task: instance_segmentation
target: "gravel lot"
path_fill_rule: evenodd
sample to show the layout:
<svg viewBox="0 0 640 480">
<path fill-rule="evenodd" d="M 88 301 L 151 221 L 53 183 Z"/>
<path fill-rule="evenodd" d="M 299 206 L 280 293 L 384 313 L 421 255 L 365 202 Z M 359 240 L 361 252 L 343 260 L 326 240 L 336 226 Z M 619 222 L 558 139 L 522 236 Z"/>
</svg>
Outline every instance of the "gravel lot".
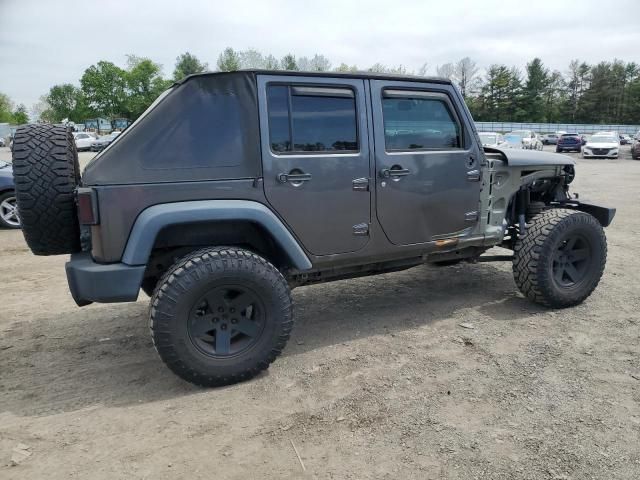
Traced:
<svg viewBox="0 0 640 480">
<path fill-rule="evenodd" d="M 295 289 L 297 323 L 286 351 L 267 372 L 251 382 L 214 390 L 200 390 L 176 378 L 164 367 L 152 347 L 147 325 L 147 299 L 143 293 L 137 303 L 76 307 L 67 290 L 62 257 L 36 257 L 30 254 L 19 231 L 0 230 L 0 479 L 224 478 L 415 479 L 640 479 L 640 273 L 640 162 L 630 160 L 628 145 L 621 160 L 579 160 L 574 190 L 584 197 L 619 208 L 616 220 L 608 230 L 609 258 L 605 275 L 598 289 L 581 307 L 554 312 L 529 303 L 515 289 L 509 264 L 468 264 L 437 269 L 423 266 L 408 271 Z M 24 460 L 11 467 L 11 455 Z M 0 160 L 9 154 L 2 148 Z"/>
</svg>

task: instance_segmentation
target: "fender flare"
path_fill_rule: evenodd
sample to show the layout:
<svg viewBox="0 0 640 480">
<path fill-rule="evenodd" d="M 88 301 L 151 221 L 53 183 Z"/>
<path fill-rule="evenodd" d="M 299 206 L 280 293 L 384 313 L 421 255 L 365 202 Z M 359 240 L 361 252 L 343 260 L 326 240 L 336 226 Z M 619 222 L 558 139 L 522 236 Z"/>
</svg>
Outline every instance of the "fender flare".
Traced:
<svg viewBox="0 0 640 480">
<path fill-rule="evenodd" d="M 312 266 L 310 260 L 294 237 L 275 214 L 264 205 L 254 201 L 238 200 L 202 200 L 159 204 L 149 207 L 140 213 L 133 226 L 126 245 L 121 262 L 131 266 L 146 265 L 157 237 L 161 230 L 166 226 L 191 223 L 236 220 L 243 220 L 258 224 L 267 230 L 287 255 L 293 266 L 299 270 L 309 270 Z"/>
</svg>

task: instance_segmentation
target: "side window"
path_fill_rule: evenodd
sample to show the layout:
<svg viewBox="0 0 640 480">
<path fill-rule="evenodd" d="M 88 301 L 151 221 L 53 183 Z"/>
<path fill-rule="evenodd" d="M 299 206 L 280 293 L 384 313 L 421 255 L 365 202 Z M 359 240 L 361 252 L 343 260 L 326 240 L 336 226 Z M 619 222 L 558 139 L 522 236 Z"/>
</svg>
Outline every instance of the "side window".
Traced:
<svg viewBox="0 0 640 480">
<path fill-rule="evenodd" d="M 311 152 L 342 152 L 358 150 L 357 122 L 354 91 L 348 88 L 272 85 L 267 87 L 267 96 L 270 146 L 273 152 L 280 153 Z"/>
<path fill-rule="evenodd" d="M 390 151 L 397 150 L 437 150 L 462 148 L 462 135 L 461 128 L 443 94 L 435 94 L 428 92 L 415 92 L 400 90 L 384 90 L 382 99 L 385 141 L 386 149 Z"/>
</svg>

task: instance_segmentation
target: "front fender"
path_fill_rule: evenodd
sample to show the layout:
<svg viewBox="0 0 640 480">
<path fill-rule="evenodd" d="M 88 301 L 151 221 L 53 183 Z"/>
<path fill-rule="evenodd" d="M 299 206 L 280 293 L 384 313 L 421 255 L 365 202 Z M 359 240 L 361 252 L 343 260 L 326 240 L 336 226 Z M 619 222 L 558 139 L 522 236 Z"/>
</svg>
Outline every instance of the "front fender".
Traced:
<svg viewBox="0 0 640 480">
<path fill-rule="evenodd" d="M 237 200 L 203 200 L 160 204 L 152 206 L 144 210 L 137 218 L 132 229 L 122 257 L 122 263 L 129 265 L 146 265 L 159 232 L 166 226 L 203 222 L 243 220 L 258 224 L 269 232 L 287 255 L 293 266 L 299 270 L 308 270 L 313 265 L 296 240 L 274 213 L 264 205 L 253 201 Z"/>
</svg>

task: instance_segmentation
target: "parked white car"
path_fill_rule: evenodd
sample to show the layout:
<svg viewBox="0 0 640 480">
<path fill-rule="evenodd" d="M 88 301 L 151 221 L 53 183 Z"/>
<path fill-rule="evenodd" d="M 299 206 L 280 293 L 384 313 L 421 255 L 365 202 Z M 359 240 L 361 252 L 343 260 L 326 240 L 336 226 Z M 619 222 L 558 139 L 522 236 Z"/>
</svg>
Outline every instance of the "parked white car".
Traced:
<svg viewBox="0 0 640 480">
<path fill-rule="evenodd" d="M 611 132 L 599 132 L 591 137 L 584 146 L 582 150 L 582 158 L 618 158 L 619 148 L 620 147 L 618 135 Z"/>
<path fill-rule="evenodd" d="M 542 142 L 536 133 L 530 130 L 516 130 L 516 131 L 509 132 L 506 136 L 508 142 L 513 144 L 515 142 L 509 141 L 507 137 L 511 137 L 518 136 L 521 138 L 521 142 L 522 146 L 517 148 L 521 148 L 535 150 L 542 150 L 543 146 Z"/>
<path fill-rule="evenodd" d="M 77 151 L 86 151 L 90 150 L 92 143 L 97 139 L 89 133 L 81 132 L 75 132 L 74 135 L 76 146 Z"/>
<path fill-rule="evenodd" d="M 510 148 L 509 142 L 507 142 L 502 134 L 495 132 L 479 132 L 479 136 L 483 147 L 500 148 Z"/>
</svg>

